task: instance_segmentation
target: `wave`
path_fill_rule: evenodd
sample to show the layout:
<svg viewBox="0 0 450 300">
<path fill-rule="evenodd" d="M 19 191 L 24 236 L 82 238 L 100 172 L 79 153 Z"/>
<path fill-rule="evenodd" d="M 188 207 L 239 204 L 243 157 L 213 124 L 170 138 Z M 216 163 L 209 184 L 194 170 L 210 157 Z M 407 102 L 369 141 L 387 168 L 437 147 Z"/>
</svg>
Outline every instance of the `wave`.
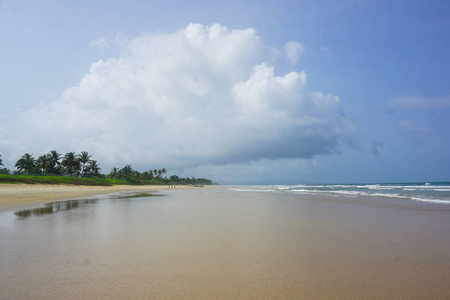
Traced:
<svg viewBox="0 0 450 300">
<path fill-rule="evenodd" d="M 301 195 L 311 195 L 329 197 L 364 197 L 402 199 L 407 199 L 416 201 L 445 204 L 450 204 L 450 185 L 447 183 L 425 185 L 424 183 L 418 184 L 388 184 L 346 185 L 282 185 L 237 186 L 229 188 L 230 190 L 242 192 L 275 193 L 273 192 L 286 193 L 293 193 Z"/>
<path fill-rule="evenodd" d="M 241 192 L 274 192 L 277 190 L 271 189 L 257 189 L 241 188 L 229 188 L 229 190 Z"/>
<path fill-rule="evenodd" d="M 423 202 L 435 203 L 444 204 L 450 204 L 450 198 L 449 200 L 439 199 L 419 198 L 421 197 L 412 197 L 411 200 Z"/>
</svg>

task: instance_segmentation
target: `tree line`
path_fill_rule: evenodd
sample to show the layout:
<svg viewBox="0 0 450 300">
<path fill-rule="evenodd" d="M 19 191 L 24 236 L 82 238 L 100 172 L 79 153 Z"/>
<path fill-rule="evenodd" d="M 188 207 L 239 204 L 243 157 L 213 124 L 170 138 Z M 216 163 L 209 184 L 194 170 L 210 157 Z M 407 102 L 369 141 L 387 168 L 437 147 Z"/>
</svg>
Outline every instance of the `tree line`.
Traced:
<svg viewBox="0 0 450 300">
<path fill-rule="evenodd" d="M 172 175 L 168 178 L 165 176 L 167 173 L 165 168 L 161 169 L 157 169 L 141 172 L 134 170 L 131 165 L 127 165 L 120 169 L 114 167 L 111 171 L 107 176 L 108 178 L 113 179 L 123 179 L 140 181 L 141 180 L 154 180 L 166 184 L 173 183 L 187 185 L 210 185 L 214 183 L 210 180 L 205 178 L 185 177 L 187 178 L 180 177 L 177 175 Z"/>
<path fill-rule="evenodd" d="M 85 150 L 78 154 L 74 152 L 69 152 L 64 155 L 53 149 L 49 153 L 41 155 L 36 160 L 32 154 L 26 153 L 16 162 L 15 166 L 17 170 L 12 173 L 16 175 L 46 175 L 69 176 L 96 177 L 114 179 L 121 179 L 135 181 L 155 181 L 167 184 L 172 183 L 179 184 L 206 185 L 213 184 L 211 180 L 204 178 L 198 178 L 190 177 L 182 178 L 177 175 L 173 175 L 168 178 L 166 176 L 167 172 L 165 168 L 161 169 L 155 169 L 142 172 L 133 169 L 130 164 L 120 168 L 115 167 L 111 169 L 110 173 L 106 175 L 100 173 L 101 169 L 96 160 L 91 159 L 91 155 Z M 10 170 L 4 168 L 0 170 L 0 174 L 11 174 Z M 3 166 L 0 154 L 0 166 Z"/>
<path fill-rule="evenodd" d="M 156 169 L 143 172 L 142 173 L 135 170 L 129 164 L 127 165 L 121 169 L 114 167 L 108 175 L 108 178 L 113 179 L 128 179 L 132 178 L 148 180 L 157 179 L 165 179 L 164 175 L 167 173 L 165 169 Z"/>
<path fill-rule="evenodd" d="M 41 155 L 36 159 L 33 154 L 25 153 L 15 164 L 17 171 L 12 173 L 18 175 L 24 174 L 27 175 L 55 175 L 78 176 L 100 176 L 100 168 L 96 160 L 91 159 L 92 156 L 85 150 L 78 154 L 74 152 L 69 152 L 64 155 L 55 150 L 53 150 L 48 153 Z M 8 169 L 4 174 L 9 174 L 11 173 Z"/>
<path fill-rule="evenodd" d="M 0 174 L 10 174 L 10 171 L 6 168 L 0 168 Z M 0 166 L 4 166 L 3 165 L 1 157 L 1 153 L 0 155 Z"/>
</svg>

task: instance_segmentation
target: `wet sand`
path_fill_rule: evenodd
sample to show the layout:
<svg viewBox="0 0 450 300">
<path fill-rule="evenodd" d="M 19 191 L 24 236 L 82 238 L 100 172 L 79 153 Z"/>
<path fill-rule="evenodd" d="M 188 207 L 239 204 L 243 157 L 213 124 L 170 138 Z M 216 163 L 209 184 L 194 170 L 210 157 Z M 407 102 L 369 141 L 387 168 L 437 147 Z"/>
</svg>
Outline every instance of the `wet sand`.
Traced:
<svg viewBox="0 0 450 300">
<path fill-rule="evenodd" d="M 0 298 L 67 299 L 450 299 L 450 218 L 449 211 L 395 205 L 373 205 L 369 202 L 332 201 L 324 199 L 307 200 L 288 196 L 230 192 L 225 186 L 206 189 L 164 190 L 165 197 L 146 197 L 123 199 L 108 198 L 65 212 L 8 221 L 0 225 Z"/>
<path fill-rule="evenodd" d="M 162 190 L 170 188 L 166 185 L 131 186 L 126 185 L 108 186 L 85 186 L 63 185 L 42 185 L 38 184 L 34 185 L 28 184 L 0 184 L 0 211 L 23 208 L 33 206 L 37 206 L 49 202 L 63 200 L 74 199 L 78 198 L 112 193 L 126 191 L 141 191 Z"/>
</svg>

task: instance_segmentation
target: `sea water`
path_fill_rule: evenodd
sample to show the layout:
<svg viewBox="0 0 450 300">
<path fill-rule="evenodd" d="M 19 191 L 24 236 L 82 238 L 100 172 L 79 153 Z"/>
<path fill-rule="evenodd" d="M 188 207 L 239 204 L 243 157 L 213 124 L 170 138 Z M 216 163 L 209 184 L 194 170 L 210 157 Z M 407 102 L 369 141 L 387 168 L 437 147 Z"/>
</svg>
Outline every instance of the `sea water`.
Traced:
<svg viewBox="0 0 450 300">
<path fill-rule="evenodd" d="M 416 201 L 440 204 L 450 204 L 450 182 L 425 182 L 421 183 L 400 183 L 378 184 L 319 184 L 297 185 L 264 185 L 242 186 L 234 186 L 229 189 L 242 192 L 284 193 L 295 194 L 301 196 L 325 197 L 329 198 L 338 197 L 361 198 L 372 198 L 375 200 L 378 198 L 387 198 L 391 199 Z"/>
</svg>

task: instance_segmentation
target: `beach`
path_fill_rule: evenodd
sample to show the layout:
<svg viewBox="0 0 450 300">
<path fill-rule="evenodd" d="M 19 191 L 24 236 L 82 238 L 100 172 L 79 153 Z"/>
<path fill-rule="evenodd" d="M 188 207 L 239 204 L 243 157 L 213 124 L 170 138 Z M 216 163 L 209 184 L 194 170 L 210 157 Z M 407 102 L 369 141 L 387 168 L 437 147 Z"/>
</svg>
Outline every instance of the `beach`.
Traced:
<svg viewBox="0 0 450 300">
<path fill-rule="evenodd" d="M 0 184 L 0 211 L 3 210 L 16 209 L 40 205 L 48 202 L 73 199 L 78 198 L 127 191 L 151 191 L 168 189 L 170 187 L 166 185 L 142 185 L 138 186 L 126 185 L 104 186 L 88 186 L 84 185 L 80 186 L 68 185 L 51 185 L 29 184 Z"/>
<path fill-rule="evenodd" d="M 405 204 L 395 205 L 390 201 L 380 202 L 376 199 L 340 198 L 303 198 L 288 193 L 244 192 L 225 186 L 207 188 L 171 189 L 167 187 L 122 187 L 82 188 L 77 192 L 77 187 L 32 187 L 19 187 L 23 194 L 30 193 L 19 206 L 39 207 L 52 195 L 60 200 L 64 197 L 81 200 L 61 201 L 46 206 L 51 208 L 50 213 L 15 214 L 16 210 L 7 209 L 0 213 L 0 299 L 145 299 L 437 299 L 448 299 L 450 295 L 450 227 L 449 208 L 426 203 L 419 206 Z M 8 201 L 3 201 L 3 207 L 12 207 Z"/>
</svg>

